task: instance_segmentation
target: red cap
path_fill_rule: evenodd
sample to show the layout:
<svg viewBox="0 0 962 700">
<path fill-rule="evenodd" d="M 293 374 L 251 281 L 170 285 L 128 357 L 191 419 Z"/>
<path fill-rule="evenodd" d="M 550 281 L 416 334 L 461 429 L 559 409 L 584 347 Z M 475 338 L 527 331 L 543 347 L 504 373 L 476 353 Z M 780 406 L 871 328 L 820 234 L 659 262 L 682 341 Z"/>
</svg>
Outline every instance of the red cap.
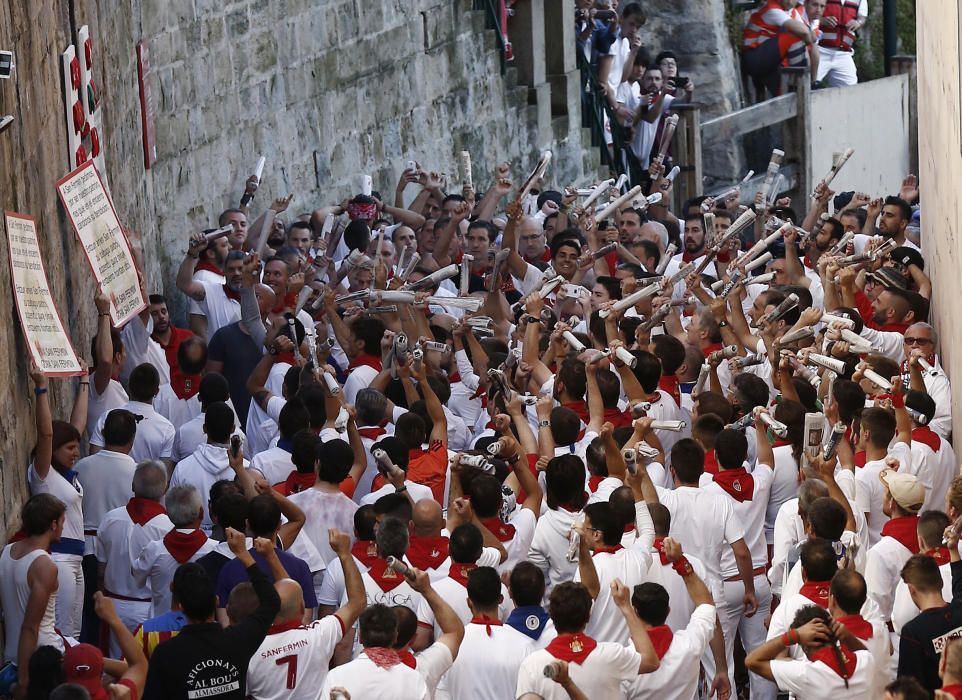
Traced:
<svg viewBox="0 0 962 700">
<path fill-rule="evenodd" d="M 106 697 L 102 682 L 104 659 L 102 652 L 96 647 L 90 644 L 82 643 L 68 648 L 64 655 L 64 666 L 66 681 L 82 686 L 90 693 L 92 698 Z"/>
</svg>

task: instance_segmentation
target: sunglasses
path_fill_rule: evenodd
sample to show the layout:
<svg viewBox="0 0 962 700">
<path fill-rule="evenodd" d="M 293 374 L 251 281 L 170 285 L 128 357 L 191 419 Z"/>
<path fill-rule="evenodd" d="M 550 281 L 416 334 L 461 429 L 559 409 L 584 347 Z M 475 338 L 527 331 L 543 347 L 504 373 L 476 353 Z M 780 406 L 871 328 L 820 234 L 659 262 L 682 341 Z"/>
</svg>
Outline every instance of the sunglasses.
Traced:
<svg viewBox="0 0 962 700">
<path fill-rule="evenodd" d="M 933 340 L 926 338 L 908 337 L 904 337 L 903 342 L 907 345 L 923 345 L 932 344 Z"/>
</svg>

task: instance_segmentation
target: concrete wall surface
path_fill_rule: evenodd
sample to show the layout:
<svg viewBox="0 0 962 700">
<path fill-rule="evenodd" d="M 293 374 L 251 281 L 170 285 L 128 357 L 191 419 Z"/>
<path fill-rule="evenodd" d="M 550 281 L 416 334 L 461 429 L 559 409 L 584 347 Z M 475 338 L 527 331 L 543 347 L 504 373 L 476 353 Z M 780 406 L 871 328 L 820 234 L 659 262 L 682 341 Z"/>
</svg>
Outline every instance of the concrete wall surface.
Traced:
<svg viewBox="0 0 962 700">
<path fill-rule="evenodd" d="M 54 183 L 69 171 L 60 56 L 84 24 L 89 27 L 93 48 L 93 71 L 101 102 L 105 169 L 121 223 L 143 236 L 149 289 L 169 292 L 175 307 L 183 307 L 172 281 L 190 232 L 213 224 L 222 209 L 236 204 L 259 156 L 267 157 L 262 185 L 251 211 L 255 217 L 276 197 L 294 193 L 290 215 L 338 201 L 357 192 L 357 173 L 371 173 L 375 188 L 390 200 L 406 159 L 454 176 L 452 189 L 459 189 L 457 158 L 462 148 L 472 152 L 476 187 L 487 187 L 497 161 L 512 160 L 517 181 L 536 163 L 538 151 L 549 146 L 556 152 L 548 180 L 567 185 L 595 175 L 598 156 L 583 147 L 573 39 L 567 56 L 555 49 L 547 60 L 543 27 L 538 25 L 529 60 L 540 63 L 540 85 L 518 85 L 519 68 L 502 75 L 494 33 L 468 0 L 18 0 L 0 3 L 0 48 L 15 51 L 17 67 L 13 80 L 0 81 L 0 115 L 12 114 L 16 121 L 0 135 L 0 207 L 36 217 L 54 297 L 77 349 L 87 358 L 94 319 L 92 276 L 55 196 Z M 0 418 L 0 525 L 10 526 L 25 488 L 23 475 L 34 433 L 26 355 L 11 298 L 0 296 L 0 404 L 6 409 Z M 146 40 L 151 54 L 157 162 L 146 172 L 143 163 L 136 44 Z M 69 417 L 75 382 L 55 379 L 52 392 L 55 417 Z M 573 15 L 573 0 L 550 0 L 531 21 L 561 26 L 559 10 Z M 0 288 L 10 289 L 6 244 L 0 246 Z M 521 33 L 515 42 L 532 42 Z"/>
<path fill-rule="evenodd" d="M 960 47 L 959 22 L 962 9 L 956 0 L 927 0 L 917 4 L 918 92 L 920 194 L 923 205 L 922 229 L 923 251 L 926 261 L 926 270 L 933 282 L 933 317 L 940 334 L 940 359 L 949 376 L 956 383 L 952 404 L 954 435 L 962 435 L 962 401 L 958 387 L 962 377 L 962 327 L 959 301 L 962 297 L 962 239 L 959 224 L 962 218 L 962 136 L 962 90 L 960 86 Z"/>
<path fill-rule="evenodd" d="M 832 184 L 834 191 L 860 191 L 875 196 L 897 193 L 902 179 L 910 172 L 909 123 L 909 98 L 911 86 L 908 75 L 897 75 L 844 88 L 835 88 L 812 91 L 810 104 L 811 116 L 810 153 L 806 165 L 809 171 L 808 181 L 816 183 L 829 171 L 836 155 L 851 147 L 855 153 Z"/>
</svg>

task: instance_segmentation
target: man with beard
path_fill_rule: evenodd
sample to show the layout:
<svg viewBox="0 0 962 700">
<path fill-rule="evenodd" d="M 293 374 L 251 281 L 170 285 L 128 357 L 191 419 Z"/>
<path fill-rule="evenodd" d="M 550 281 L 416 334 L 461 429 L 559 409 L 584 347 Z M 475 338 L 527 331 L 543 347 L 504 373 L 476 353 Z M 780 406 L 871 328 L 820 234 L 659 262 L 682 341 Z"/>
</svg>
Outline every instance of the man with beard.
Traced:
<svg viewBox="0 0 962 700">
<path fill-rule="evenodd" d="M 197 282 L 192 277 L 199 259 L 200 252 L 208 246 L 203 233 L 197 233 L 192 236 L 187 253 L 179 268 L 176 279 L 177 288 L 198 304 L 205 317 L 202 330 L 196 334 L 206 338 L 212 337 L 221 328 L 240 319 L 241 315 L 240 303 L 241 271 L 245 255 L 240 250 L 233 250 L 228 254 L 225 263 L 225 284 L 219 284 L 212 282 Z"/>
<path fill-rule="evenodd" d="M 228 254 L 231 250 L 231 245 L 229 237 L 223 237 L 209 243 L 200 253 L 200 257 L 195 267 L 192 279 L 196 282 L 218 284 L 225 284 L 224 268 Z M 192 332 L 204 336 L 206 329 L 206 316 L 200 304 L 192 299 L 188 299 L 189 324 Z M 206 234 L 214 229 L 208 229 Z"/>
<path fill-rule="evenodd" d="M 153 330 L 151 337 L 163 349 L 169 366 L 172 372 L 177 366 L 177 357 L 178 349 L 181 343 L 194 335 L 191 331 L 174 326 L 170 321 L 170 317 L 166 299 L 162 294 L 150 294 L 148 310 L 153 321 Z"/>
<path fill-rule="evenodd" d="M 870 237 L 876 235 L 875 224 L 878 219 L 877 234 L 886 239 L 894 239 L 901 246 L 905 246 L 919 250 L 918 246 L 906 237 L 906 229 L 912 217 L 912 208 L 907 202 L 897 196 L 887 196 L 885 200 L 875 199 L 868 203 L 866 221 L 863 227 L 862 234 Z M 864 239 L 861 247 L 856 243 L 857 253 L 864 245 Z"/>
<path fill-rule="evenodd" d="M 227 209 L 219 215 L 218 224 L 219 227 L 223 227 L 229 224 L 233 226 L 233 230 L 227 237 L 229 244 L 231 250 L 239 251 L 243 251 L 245 245 L 248 237 L 248 222 L 246 214 L 241 209 Z"/>
<path fill-rule="evenodd" d="M 684 221 L 684 248 L 682 253 L 674 256 L 668 264 L 664 273 L 667 278 L 677 273 L 684 266 L 691 262 L 700 265 L 704 258 L 707 251 L 707 239 L 704 228 L 704 219 L 700 216 L 691 216 Z M 672 298 L 681 298 L 685 288 L 685 280 L 681 280 L 675 285 Z M 702 273 L 713 277 L 717 276 L 715 263 L 711 262 Z"/>
<path fill-rule="evenodd" d="M 299 221 L 291 225 L 286 237 L 286 245 L 296 248 L 305 256 L 308 256 L 311 248 L 311 230 L 310 223 Z"/>
</svg>

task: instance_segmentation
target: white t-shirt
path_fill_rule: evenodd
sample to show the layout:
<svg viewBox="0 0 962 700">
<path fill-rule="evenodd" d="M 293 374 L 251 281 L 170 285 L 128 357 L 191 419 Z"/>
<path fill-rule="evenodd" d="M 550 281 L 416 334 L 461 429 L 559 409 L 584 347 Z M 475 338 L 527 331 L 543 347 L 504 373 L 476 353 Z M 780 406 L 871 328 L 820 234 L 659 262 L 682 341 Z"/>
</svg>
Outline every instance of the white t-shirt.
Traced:
<svg viewBox="0 0 962 700">
<path fill-rule="evenodd" d="M 444 684 L 449 697 L 458 700 L 494 700 L 504 698 L 513 698 L 518 680 L 518 671 L 522 662 L 535 648 L 533 639 L 506 625 L 487 625 L 480 623 L 465 624 L 465 634 L 456 660 L 444 677 Z"/>
<path fill-rule="evenodd" d="M 592 606 L 590 618 L 585 630 L 587 634 L 598 641 L 608 641 L 624 645 L 629 639 L 627 624 L 612 598 L 610 588 L 614 580 L 619 580 L 630 590 L 645 581 L 647 572 L 651 564 L 651 556 L 649 552 L 640 548 L 621 549 L 613 553 L 603 552 L 593 552 L 592 560 L 600 583 L 599 593 Z M 575 582 L 581 582 L 580 570 L 575 573 Z"/>
<path fill-rule="evenodd" d="M 153 405 L 156 411 L 169 420 L 176 430 L 201 413 L 201 408 L 198 393 L 186 400 L 178 397 L 172 386 L 169 382 L 160 386 L 158 395 L 154 398 Z"/>
<path fill-rule="evenodd" d="M 332 687 L 341 687 L 346 689 L 352 698 L 364 699 L 389 698 L 393 700 L 426 700 L 430 697 L 427 685 L 421 674 L 417 670 L 400 663 L 388 669 L 377 667 L 363 651 L 353 661 L 335 668 L 328 673 L 319 698 L 329 698 Z"/>
<path fill-rule="evenodd" d="M 876 544 L 869 549 L 865 573 L 865 579 L 868 597 L 877 605 L 885 622 L 889 622 L 892 612 L 895 592 L 897 585 L 901 580 L 900 574 L 903 566 L 912 555 L 911 551 L 893 537 L 883 536 Z M 913 529 L 913 537 L 917 536 Z"/>
<path fill-rule="evenodd" d="M 132 598 L 150 600 L 150 581 L 146 581 L 144 586 L 138 586 L 131 575 L 131 567 L 137 560 L 148 543 L 160 540 L 173 528 L 173 524 L 165 513 L 157 515 L 141 526 L 132 521 L 125 504 L 108 512 L 99 525 L 95 549 L 98 562 L 105 565 L 104 578 L 104 588 L 108 592 Z"/>
<path fill-rule="evenodd" d="M 101 521 L 108 511 L 126 504 L 132 496 L 132 481 L 136 465 L 129 455 L 108 450 L 102 450 L 97 453 L 80 460 L 75 466 L 77 478 L 84 490 L 83 506 L 85 538 L 86 542 L 85 554 L 93 554 L 95 550 L 96 533 Z M 86 531 L 95 533 L 87 536 Z"/>
<path fill-rule="evenodd" d="M 871 700 L 875 668 L 875 661 L 868 651 L 861 650 L 856 652 L 856 667 L 846 686 L 842 677 L 829 667 L 818 661 L 814 662 L 807 660 L 784 660 L 776 659 L 771 661 L 771 670 L 779 689 L 792 693 L 798 700 L 819 699 L 835 697 L 850 700 Z"/>
<path fill-rule="evenodd" d="M 882 471 L 887 468 L 884 459 L 867 461 L 864 467 L 856 468 L 855 477 L 857 486 L 856 493 L 856 499 L 860 510 L 864 513 L 868 523 L 869 537 L 868 546 L 873 546 L 880 540 L 882 528 L 889 518 L 883 512 L 883 501 L 886 490 L 879 477 Z M 905 442 L 898 442 L 890 447 L 886 457 L 892 457 L 898 459 L 900 463 L 900 469 L 905 469 L 911 472 L 912 466 L 912 456 L 910 447 Z"/>
<path fill-rule="evenodd" d="M 745 541 L 751 554 L 753 568 L 764 567 L 768 562 L 767 544 L 764 534 L 765 521 L 774 473 L 769 465 L 757 464 L 751 473 L 754 484 L 754 491 L 750 499 L 740 502 L 733 498 L 715 482 L 710 474 L 703 474 L 700 483 L 700 487 L 729 499 L 736 517 L 742 524 L 745 534 Z M 722 575 L 725 579 L 738 574 L 738 570 L 733 552 L 729 546 L 722 549 Z"/>
<path fill-rule="evenodd" d="M 456 580 L 449 577 L 434 582 L 432 586 L 442 599 L 450 605 L 463 624 L 467 624 L 473 616 L 468 605 L 468 599 L 466 587 Z M 419 627 L 429 627 L 434 629 L 434 639 L 439 639 L 441 632 L 440 627 L 437 623 L 434 613 L 427 602 L 422 597 L 416 610 Z M 504 622 L 514 607 L 506 587 L 502 583 L 501 592 L 503 600 L 499 607 L 499 619 Z M 456 567 L 460 565 L 452 564 Z"/>
<path fill-rule="evenodd" d="M 325 493 L 314 487 L 290 496 L 290 500 L 308 515 L 302 531 L 313 544 L 328 565 L 336 556 L 329 544 L 328 529 L 336 528 L 345 533 L 351 533 L 352 545 L 354 526 L 353 521 L 354 515 L 359 506 L 342 493 Z"/>
<path fill-rule="evenodd" d="M 296 623 L 292 625 L 274 625 L 250 661 L 247 674 L 247 695 L 256 700 L 315 700 L 318 696 L 318 689 L 323 685 L 335 647 L 346 631 L 343 621 L 335 615 L 330 615 L 307 626 Z"/>
<path fill-rule="evenodd" d="M 136 415 L 142 416 L 142 420 L 138 421 L 133 446 L 129 454 L 136 464 L 149 459 L 173 459 L 176 430 L 169 420 L 155 410 L 151 404 L 130 400 L 122 407 Z M 90 438 L 90 444 L 101 448 L 105 446 L 102 433 L 108 411 L 101 415 Z"/>
<path fill-rule="evenodd" d="M 92 436 L 102 416 L 111 410 L 125 406 L 129 400 L 126 392 L 121 384 L 117 380 L 111 379 L 102 394 L 98 394 L 93 373 L 90 377 L 87 422 L 86 428 L 88 437 Z"/>
<path fill-rule="evenodd" d="M 237 321 L 241 320 L 241 309 L 239 301 L 229 298 L 224 290 L 224 285 L 210 282 L 200 282 L 205 291 L 205 299 L 197 303 L 208 321 L 207 337 L 211 339 L 219 329 Z"/>
<path fill-rule="evenodd" d="M 587 698 L 595 699 L 621 698 L 621 682 L 632 680 L 638 675 L 642 657 L 634 648 L 612 643 L 599 642 L 581 664 L 568 663 L 569 676 Z M 524 659 L 519 670 L 516 698 L 530 692 L 539 695 L 545 700 L 568 700 L 568 694 L 560 685 L 544 676 L 544 668 L 556 659 L 547 649 L 534 652 Z"/>
<path fill-rule="evenodd" d="M 541 569 L 546 578 L 546 593 L 560 583 L 572 580 L 578 567 L 577 561 L 567 561 L 567 553 L 569 546 L 569 534 L 573 526 L 582 516 L 582 511 L 574 512 L 559 508 L 555 510 L 546 510 L 538 520 L 527 558 Z"/>
</svg>

